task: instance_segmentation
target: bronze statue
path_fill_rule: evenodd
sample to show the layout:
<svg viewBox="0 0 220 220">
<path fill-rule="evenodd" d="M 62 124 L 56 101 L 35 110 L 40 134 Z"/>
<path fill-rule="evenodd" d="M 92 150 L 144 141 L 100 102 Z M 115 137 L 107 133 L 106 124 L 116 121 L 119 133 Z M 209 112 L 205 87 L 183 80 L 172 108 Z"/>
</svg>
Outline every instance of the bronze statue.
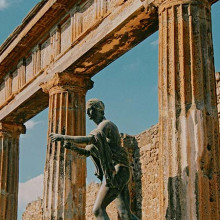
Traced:
<svg viewBox="0 0 220 220">
<path fill-rule="evenodd" d="M 130 177 L 130 170 L 127 152 L 121 147 L 120 140 L 120 135 L 117 126 L 113 123 L 105 118 L 104 113 L 105 107 L 103 102 L 97 99 L 90 99 L 86 105 L 87 113 L 90 119 L 94 121 L 98 128 L 94 130 L 87 136 L 71 136 L 51 133 L 49 136 L 52 141 L 65 141 L 64 147 L 68 149 L 73 150 L 79 154 L 87 157 L 90 156 L 94 163 L 96 168 L 96 172 L 95 174 L 102 182 L 101 187 L 99 191 L 94 205 L 93 212 L 98 220 L 109 220 L 108 214 L 106 212 L 106 207 L 115 199 L 117 199 L 117 206 L 120 217 L 124 220 L 139 220 L 135 215 L 131 213 L 130 206 L 130 198 L 128 188 L 128 184 Z M 73 144 L 85 144 L 87 145 L 85 149 L 76 146 Z"/>
</svg>

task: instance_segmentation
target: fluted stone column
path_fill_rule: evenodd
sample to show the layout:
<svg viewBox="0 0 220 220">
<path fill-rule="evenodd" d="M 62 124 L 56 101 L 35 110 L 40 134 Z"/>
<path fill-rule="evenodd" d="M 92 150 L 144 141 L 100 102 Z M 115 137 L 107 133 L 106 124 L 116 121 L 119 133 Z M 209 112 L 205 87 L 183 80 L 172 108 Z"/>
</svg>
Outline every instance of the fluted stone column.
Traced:
<svg viewBox="0 0 220 220">
<path fill-rule="evenodd" d="M 25 126 L 20 124 L 0 123 L 0 220 L 17 220 L 18 191 L 19 169 L 19 137 L 21 133 L 25 133 Z"/>
<path fill-rule="evenodd" d="M 214 70 L 213 51 L 211 19 L 210 10 L 211 6 L 207 0 L 164 0 L 160 2 L 159 11 L 159 91 L 160 133 L 160 154 L 162 159 L 161 170 L 161 219 L 192 220 L 197 219 L 204 220 L 219 219 L 219 166 L 218 121 L 216 103 L 216 91 Z"/>
<path fill-rule="evenodd" d="M 47 152 L 45 169 L 43 205 L 44 219 L 50 219 L 81 220 L 85 220 L 86 184 L 86 161 L 85 157 L 80 157 L 72 151 L 62 148 L 62 142 L 55 142 L 53 143 L 48 140 Z M 42 86 L 43 90 L 49 93 L 49 124 L 48 133 L 57 133 L 71 135 L 85 135 L 85 95 L 88 89 L 91 89 L 93 84 L 89 77 L 78 77 L 68 73 L 57 73 L 52 80 L 43 85 Z"/>
<path fill-rule="evenodd" d="M 218 113 L 219 127 L 220 129 L 220 72 L 216 72 L 215 76 L 216 74 L 216 86 L 217 88 L 216 87 L 217 101 L 217 105 Z"/>
</svg>

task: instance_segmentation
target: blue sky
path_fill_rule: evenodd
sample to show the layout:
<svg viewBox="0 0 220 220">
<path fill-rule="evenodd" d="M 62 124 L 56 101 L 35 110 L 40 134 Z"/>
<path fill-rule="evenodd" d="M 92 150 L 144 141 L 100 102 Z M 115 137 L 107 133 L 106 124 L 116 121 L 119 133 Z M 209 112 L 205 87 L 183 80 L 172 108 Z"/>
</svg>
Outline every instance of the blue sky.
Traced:
<svg viewBox="0 0 220 220">
<path fill-rule="evenodd" d="M 118 125 L 120 132 L 131 134 L 137 134 L 145 130 L 158 122 L 158 99 L 157 95 L 158 65 L 158 32 L 147 39 L 93 77 L 94 84 L 94 88 L 87 93 L 87 100 L 95 97 L 103 100 L 106 106 L 106 117 L 114 122 Z M 18 219 L 21 220 L 21 215 L 27 203 L 41 195 L 42 191 L 43 171 L 44 169 L 46 150 L 47 120 L 48 110 L 46 109 L 26 123 L 27 133 L 21 136 L 20 143 L 20 169 L 19 180 L 20 184 L 19 191 L 19 214 Z M 26 15 L 34 6 L 39 0 L 0 0 L 0 19 L 1 23 L 0 36 L 0 45 L 21 22 Z M 220 71 L 220 26 L 219 22 L 220 8 L 219 2 L 212 7 L 213 29 L 213 35 L 216 71 Z M 95 180 L 93 177 L 93 165 L 88 161 L 88 182 Z M 95 126 L 87 117 L 87 133 L 93 129 Z"/>
</svg>

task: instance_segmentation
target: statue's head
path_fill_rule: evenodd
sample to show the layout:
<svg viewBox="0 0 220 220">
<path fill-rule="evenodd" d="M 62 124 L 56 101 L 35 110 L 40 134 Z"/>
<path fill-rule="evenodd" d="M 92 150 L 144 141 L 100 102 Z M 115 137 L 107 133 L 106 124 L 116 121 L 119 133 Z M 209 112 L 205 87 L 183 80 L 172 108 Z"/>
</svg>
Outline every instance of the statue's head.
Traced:
<svg viewBox="0 0 220 220">
<path fill-rule="evenodd" d="M 87 101 L 86 106 L 86 110 L 88 115 L 90 119 L 94 121 L 96 123 L 98 123 L 103 120 L 104 116 L 105 105 L 104 104 L 101 100 L 94 98 L 95 99 L 91 99 Z"/>
</svg>

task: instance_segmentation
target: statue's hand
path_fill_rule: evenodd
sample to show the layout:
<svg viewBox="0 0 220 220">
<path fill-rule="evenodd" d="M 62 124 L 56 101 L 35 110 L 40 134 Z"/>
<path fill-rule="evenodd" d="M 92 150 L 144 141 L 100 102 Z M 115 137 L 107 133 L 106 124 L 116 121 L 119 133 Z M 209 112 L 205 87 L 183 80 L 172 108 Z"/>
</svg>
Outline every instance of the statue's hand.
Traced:
<svg viewBox="0 0 220 220">
<path fill-rule="evenodd" d="M 71 143 L 66 141 L 65 140 L 63 147 L 67 149 L 71 149 Z"/>
<path fill-rule="evenodd" d="M 50 135 L 49 133 L 49 139 L 50 137 L 51 141 L 55 142 L 53 141 L 60 141 L 64 140 L 63 135 L 59 134 L 51 133 Z"/>
<path fill-rule="evenodd" d="M 86 157 L 90 156 L 90 152 L 89 151 L 82 148 L 78 147 L 74 145 L 69 142 L 65 141 L 63 147 L 67 149 L 69 149 L 73 151 L 79 155 L 82 156 L 86 156 Z"/>
</svg>

